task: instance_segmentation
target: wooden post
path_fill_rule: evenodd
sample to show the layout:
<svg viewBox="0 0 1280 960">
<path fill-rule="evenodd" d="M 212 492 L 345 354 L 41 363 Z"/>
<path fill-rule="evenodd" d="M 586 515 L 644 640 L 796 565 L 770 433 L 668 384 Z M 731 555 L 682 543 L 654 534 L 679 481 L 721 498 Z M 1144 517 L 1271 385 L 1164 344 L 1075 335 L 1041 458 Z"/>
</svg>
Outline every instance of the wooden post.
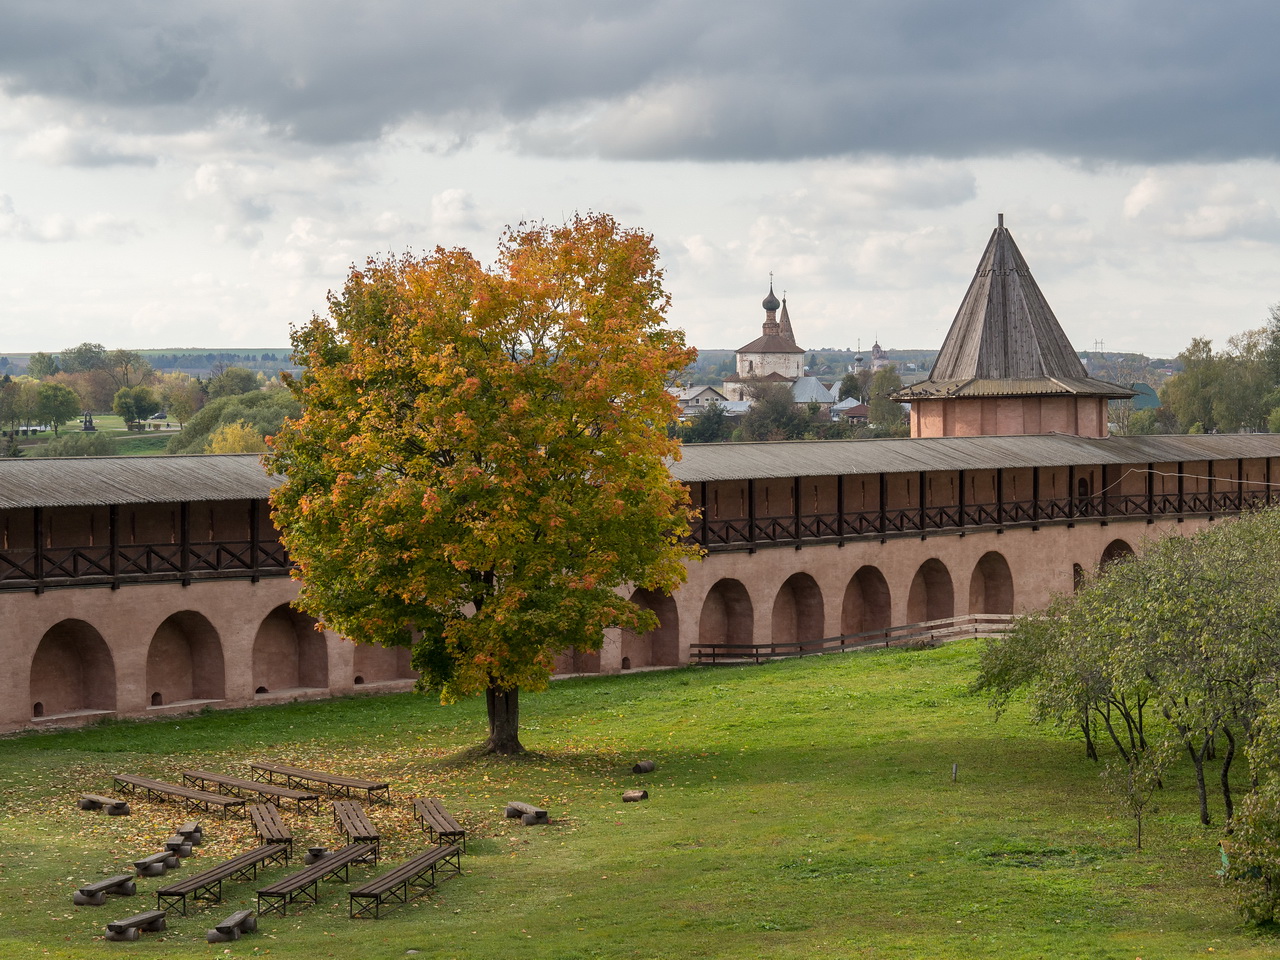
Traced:
<svg viewBox="0 0 1280 960">
<path fill-rule="evenodd" d="M 34 564 L 34 571 L 36 583 L 35 591 L 38 595 L 44 592 L 45 561 L 44 530 L 44 512 L 42 507 L 33 507 Z"/>
<path fill-rule="evenodd" d="M 701 508 L 700 529 L 700 545 L 705 548 L 708 544 L 709 537 L 708 518 L 708 486 L 706 480 L 700 483 Z"/>
<path fill-rule="evenodd" d="M 843 474 L 837 477 L 837 535 L 842 539 L 845 534 L 845 484 L 846 478 Z"/>
<path fill-rule="evenodd" d="M 1034 521 L 1040 520 L 1040 466 L 1034 466 L 1032 476 L 1032 503 L 1031 514 Z"/>
<path fill-rule="evenodd" d="M 802 496 L 801 485 L 801 479 L 798 474 L 793 480 L 793 488 L 792 492 L 793 506 L 793 528 L 794 536 L 797 542 L 801 540 L 801 500 Z"/>
<path fill-rule="evenodd" d="M 260 501 L 252 498 L 249 502 L 250 548 L 250 556 L 251 582 L 256 583 L 260 581 L 260 546 L 259 539 Z"/>
<path fill-rule="evenodd" d="M 109 570 L 112 580 L 111 589 L 118 589 L 120 585 L 119 578 L 120 545 L 119 530 L 119 509 L 118 504 L 112 503 L 108 509 Z"/>
<path fill-rule="evenodd" d="M 887 482 L 885 473 L 881 472 L 879 476 L 878 524 L 879 532 L 883 535 L 887 530 L 887 514 L 886 510 Z"/>
<path fill-rule="evenodd" d="M 963 528 L 966 524 L 965 472 L 963 469 L 958 471 L 958 526 Z"/>
<path fill-rule="evenodd" d="M 748 542 L 754 544 L 756 541 L 756 514 L 755 491 L 755 479 L 750 477 L 747 481 Z"/>
<path fill-rule="evenodd" d="M 189 502 L 183 501 L 180 505 L 179 523 L 180 527 L 180 559 L 179 564 L 182 584 L 186 586 L 190 584 L 190 517 Z"/>
</svg>

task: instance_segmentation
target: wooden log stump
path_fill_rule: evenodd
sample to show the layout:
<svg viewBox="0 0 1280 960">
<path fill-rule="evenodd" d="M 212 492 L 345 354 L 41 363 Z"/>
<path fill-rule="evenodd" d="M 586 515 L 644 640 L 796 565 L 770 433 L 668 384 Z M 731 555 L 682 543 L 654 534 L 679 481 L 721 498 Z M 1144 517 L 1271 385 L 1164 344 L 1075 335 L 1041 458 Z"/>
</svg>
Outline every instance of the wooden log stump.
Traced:
<svg viewBox="0 0 1280 960">
<path fill-rule="evenodd" d="M 527 803 L 514 801 L 507 805 L 505 812 L 506 818 L 520 818 L 522 822 L 526 826 L 549 823 L 548 813 L 545 809 L 539 808 Z"/>
<path fill-rule="evenodd" d="M 654 761 L 648 760 L 637 762 L 632 768 L 632 772 L 637 774 L 653 772 L 655 769 L 655 765 Z"/>
<path fill-rule="evenodd" d="M 648 794 L 646 790 L 628 790 L 623 793 L 622 798 L 623 802 L 637 802 L 648 799 Z"/>
</svg>

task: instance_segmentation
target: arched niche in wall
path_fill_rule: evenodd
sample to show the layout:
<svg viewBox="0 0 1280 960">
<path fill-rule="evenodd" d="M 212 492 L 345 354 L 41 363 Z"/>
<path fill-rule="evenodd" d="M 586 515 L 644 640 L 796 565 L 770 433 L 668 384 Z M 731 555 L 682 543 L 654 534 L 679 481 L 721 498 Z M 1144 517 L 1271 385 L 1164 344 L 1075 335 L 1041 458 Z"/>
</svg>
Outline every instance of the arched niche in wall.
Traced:
<svg viewBox="0 0 1280 960">
<path fill-rule="evenodd" d="M 1002 554 L 992 551 L 983 555 L 976 565 L 970 582 L 969 601 L 969 612 L 977 614 L 1012 614 L 1014 607 L 1014 584 L 1009 566 Z"/>
<path fill-rule="evenodd" d="M 353 653 L 353 682 L 357 685 L 372 684 L 397 680 L 417 679 L 418 673 L 412 667 L 412 649 L 408 647 L 386 647 L 375 644 L 356 643 Z"/>
<path fill-rule="evenodd" d="M 891 595 L 887 580 L 878 568 L 867 565 L 860 568 L 849 581 L 843 598 L 841 618 L 841 632 L 846 635 L 888 629 L 892 624 Z"/>
<path fill-rule="evenodd" d="M 638 635 L 630 630 L 622 630 L 622 648 L 621 652 L 623 669 L 632 669 L 651 666 L 674 666 L 679 664 L 679 625 L 678 612 L 675 601 L 670 595 L 650 590 L 638 589 L 631 595 L 631 601 L 643 609 L 653 612 L 658 618 L 658 626 L 646 633 Z"/>
<path fill-rule="evenodd" d="M 736 579 L 727 578 L 719 581 L 712 587 L 703 603 L 699 618 L 698 639 L 701 644 L 729 643 L 750 644 L 753 638 L 753 606 L 749 593 L 744 585 Z"/>
<path fill-rule="evenodd" d="M 823 600 L 820 589 L 812 577 L 805 573 L 797 573 L 788 578 L 781 586 L 774 600 L 772 612 L 771 635 L 774 643 L 786 643 L 814 641 L 822 638 L 824 622 Z"/>
<path fill-rule="evenodd" d="M 932 558 L 922 563 L 913 579 L 908 598 L 908 622 L 917 623 L 954 617 L 954 594 L 951 576 L 945 565 L 938 559 Z"/>
<path fill-rule="evenodd" d="M 324 634 L 316 630 L 314 619 L 283 604 L 270 612 L 260 625 L 255 638 L 253 650 L 253 684 L 258 694 L 278 693 L 285 690 L 300 688 L 328 688 L 328 653 Z"/>
<path fill-rule="evenodd" d="M 1123 559 L 1134 556 L 1135 552 L 1128 542 L 1122 539 L 1117 539 L 1110 542 L 1103 552 L 1099 566 L 1104 568 L 1110 564 Z"/>
<path fill-rule="evenodd" d="M 148 650 L 146 674 L 147 694 L 151 705 L 157 706 L 192 700 L 219 700 L 225 696 L 225 672 L 223 651 L 218 632 L 204 616 L 193 611 L 181 611 L 168 617 L 153 634 Z"/>
<path fill-rule="evenodd" d="M 43 635 L 30 664 L 29 701 L 32 716 L 50 717 L 84 711 L 114 711 L 117 706 L 116 671 L 111 651 L 98 631 L 87 622 L 68 618 L 54 625 Z"/>
</svg>

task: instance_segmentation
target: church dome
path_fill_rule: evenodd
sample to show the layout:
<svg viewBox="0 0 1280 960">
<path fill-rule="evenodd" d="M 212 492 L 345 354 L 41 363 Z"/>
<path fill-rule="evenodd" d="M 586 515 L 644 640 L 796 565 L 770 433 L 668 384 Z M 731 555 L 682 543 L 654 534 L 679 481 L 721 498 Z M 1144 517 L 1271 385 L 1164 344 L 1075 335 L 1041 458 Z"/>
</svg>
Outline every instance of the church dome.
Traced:
<svg viewBox="0 0 1280 960">
<path fill-rule="evenodd" d="M 763 309 L 770 312 L 778 310 L 781 305 L 773 290 L 771 282 L 768 295 L 762 302 Z"/>
</svg>

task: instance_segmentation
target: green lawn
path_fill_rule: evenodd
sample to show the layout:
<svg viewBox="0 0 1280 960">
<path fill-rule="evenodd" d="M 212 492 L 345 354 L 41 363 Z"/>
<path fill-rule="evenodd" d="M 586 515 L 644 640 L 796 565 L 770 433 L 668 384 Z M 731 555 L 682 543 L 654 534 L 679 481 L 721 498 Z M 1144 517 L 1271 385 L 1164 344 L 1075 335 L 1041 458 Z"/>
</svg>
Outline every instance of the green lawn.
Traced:
<svg viewBox="0 0 1280 960">
<path fill-rule="evenodd" d="M 1242 926 L 1215 877 L 1217 833 L 1197 824 L 1186 770 L 1170 776 L 1140 853 L 1133 849 L 1131 824 L 1115 816 L 1079 743 L 1028 726 L 1017 709 L 996 724 L 982 699 L 967 693 L 979 645 L 968 641 L 939 650 L 822 657 L 747 668 L 696 669 L 566 681 L 522 700 L 526 759 L 477 758 L 463 752 L 483 736 L 482 702 L 447 707 L 410 695 L 285 706 L 0 740 L 0 957 L 227 956 L 393 958 L 413 949 L 430 958 L 876 958 L 1277 956 L 1280 939 Z M 140 803 L 127 819 L 77 811 L 78 791 L 111 792 L 110 773 L 129 771 L 170 778 L 189 765 L 229 770 L 254 757 L 390 779 L 398 803 L 370 811 L 383 830 L 387 865 L 424 846 L 407 806 L 412 795 L 438 795 L 472 833 L 462 876 L 448 879 L 429 897 L 373 920 L 348 921 L 344 884 L 326 883 L 320 905 L 261 921 L 260 932 L 232 944 L 207 945 L 202 936 L 214 920 L 252 902 L 253 883 L 227 886 L 225 902 L 173 920 L 170 931 L 124 946 L 98 940 L 105 922 L 153 906 L 157 880 L 139 880 L 140 896 L 96 908 L 71 906 L 73 888 L 154 849 L 186 816 L 175 807 Z M 207 843 L 181 869 L 190 872 L 251 845 L 245 823 L 205 818 Z M 504 802 L 520 798 L 548 807 L 550 827 L 523 827 L 502 817 Z M 337 844 L 327 816 L 289 814 L 300 843 Z M 647 788 L 646 802 L 621 804 L 623 789 Z M 653 774 L 632 775 L 631 765 L 644 757 L 657 761 Z"/>
<path fill-rule="evenodd" d="M 104 414 L 93 417 L 97 434 L 113 439 L 114 445 L 112 455 L 121 456 L 150 455 L 164 455 L 169 440 L 176 432 L 176 424 L 170 421 L 172 428 L 168 430 L 152 430 L 150 422 L 146 432 L 131 431 L 126 428 L 122 417 L 114 414 Z M 20 445 L 27 454 L 33 453 L 35 449 L 55 439 L 53 431 L 47 430 L 19 438 Z M 77 419 L 64 425 L 59 432 L 59 436 L 81 432 L 81 421 Z"/>
</svg>

